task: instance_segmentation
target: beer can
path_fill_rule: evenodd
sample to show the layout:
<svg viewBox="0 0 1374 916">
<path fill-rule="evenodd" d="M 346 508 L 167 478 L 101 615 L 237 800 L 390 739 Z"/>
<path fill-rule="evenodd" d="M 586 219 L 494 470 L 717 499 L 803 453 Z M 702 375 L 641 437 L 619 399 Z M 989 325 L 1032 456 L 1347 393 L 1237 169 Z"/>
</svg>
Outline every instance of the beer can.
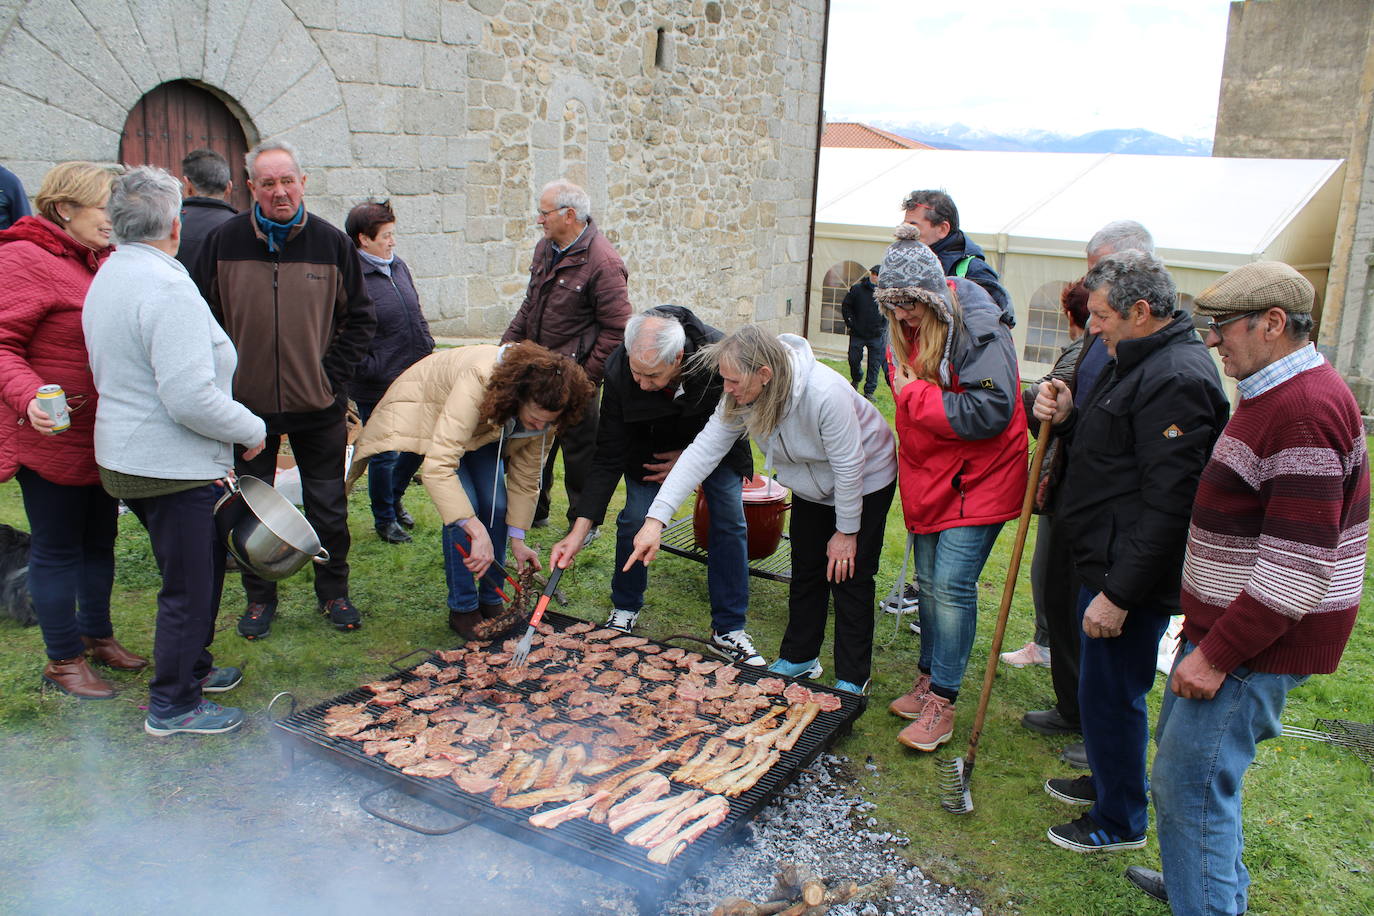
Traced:
<svg viewBox="0 0 1374 916">
<path fill-rule="evenodd" d="M 70 428 L 70 416 L 67 400 L 63 390 L 59 385 L 48 384 L 40 387 L 37 391 L 37 397 L 42 407 L 55 424 L 53 432 L 60 432 Z"/>
</svg>

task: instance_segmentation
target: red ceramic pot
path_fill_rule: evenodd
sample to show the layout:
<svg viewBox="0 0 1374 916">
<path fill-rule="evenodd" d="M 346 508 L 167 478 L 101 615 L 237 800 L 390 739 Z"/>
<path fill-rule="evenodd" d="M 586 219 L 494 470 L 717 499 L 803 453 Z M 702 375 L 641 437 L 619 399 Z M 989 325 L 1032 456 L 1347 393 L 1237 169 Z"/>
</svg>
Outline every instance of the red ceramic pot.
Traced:
<svg viewBox="0 0 1374 916">
<path fill-rule="evenodd" d="M 785 525 L 785 513 L 791 506 L 787 501 L 788 491 L 773 479 L 757 475 L 743 485 L 742 496 L 747 532 L 748 547 L 747 552 L 749 561 L 764 559 L 776 551 L 781 540 Z M 698 549 L 707 550 L 709 531 L 709 512 L 703 490 L 698 488 L 693 517 L 693 532 Z"/>
</svg>

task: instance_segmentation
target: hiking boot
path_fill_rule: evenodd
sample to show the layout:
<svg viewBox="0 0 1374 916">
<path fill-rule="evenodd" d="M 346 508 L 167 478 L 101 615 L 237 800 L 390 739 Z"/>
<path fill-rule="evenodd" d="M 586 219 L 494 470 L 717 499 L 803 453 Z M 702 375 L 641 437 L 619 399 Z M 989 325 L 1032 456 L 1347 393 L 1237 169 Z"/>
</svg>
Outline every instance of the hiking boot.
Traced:
<svg viewBox="0 0 1374 916">
<path fill-rule="evenodd" d="M 741 663 L 749 666 L 760 667 L 766 665 L 766 660 L 757 652 L 750 636 L 745 630 L 740 629 L 722 633 L 712 632 L 711 644 L 722 649 Z"/>
<path fill-rule="evenodd" d="M 1019 650 L 1000 653 L 999 657 L 1002 662 L 1014 668 L 1022 668 L 1030 666 L 1037 666 L 1047 668 L 1051 667 L 1049 649 L 1030 640 Z"/>
<path fill-rule="evenodd" d="M 881 607 L 884 612 L 892 614 L 903 613 L 911 613 L 917 611 L 919 602 L 917 586 L 910 582 L 906 582 L 903 587 L 900 599 L 895 595 L 889 595 L 883 600 Z"/>
<path fill-rule="evenodd" d="M 952 738 L 954 723 L 953 703 L 933 692 L 926 695 L 920 714 L 915 720 L 902 729 L 898 736 L 899 743 L 917 750 L 932 751 Z"/>
<path fill-rule="evenodd" d="M 343 631 L 355 630 L 361 627 L 361 613 L 352 603 L 348 597 L 345 596 L 318 602 L 318 610 L 327 617 L 331 625 L 337 629 Z"/>
<path fill-rule="evenodd" d="M 1022 727 L 1046 736 L 1077 735 L 1081 734 L 1081 726 L 1077 723 L 1070 722 L 1061 715 L 1057 709 L 1052 708 L 1045 710 L 1032 710 L 1024 714 L 1021 720 Z"/>
<path fill-rule="evenodd" d="M 930 693 L 931 675 L 922 672 L 916 680 L 911 691 L 895 699 L 889 706 L 889 711 L 901 717 L 913 720 L 918 718 L 924 705 L 924 699 Z"/>
<path fill-rule="evenodd" d="M 818 659 L 802 662 L 793 662 L 780 658 L 766 667 L 768 671 L 790 677 L 812 679 L 819 678 L 822 673 L 823 669 Z"/>
<path fill-rule="evenodd" d="M 242 725 L 245 717 L 240 709 L 231 707 L 222 707 L 212 701 L 202 700 L 200 704 L 189 713 L 164 719 L 149 713 L 145 720 L 144 730 L 148 734 L 161 737 L 180 733 L 203 734 L 221 734 L 233 731 Z"/>
<path fill-rule="evenodd" d="M 406 529 L 413 529 L 415 525 L 415 521 L 412 515 L 402 506 L 399 503 L 396 507 L 396 522 L 402 527 Z"/>
<path fill-rule="evenodd" d="M 208 675 L 200 680 L 200 686 L 202 693 L 217 693 L 226 692 L 240 685 L 243 679 L 243 672 L 237 667 L 228 666 L 224 667 L 213 667 Z"/>
<path fill-rule="evenodd" d="M 497 602 L 495 603 L 479 603 L 477 611 L 484 620 L 492 620 L 500 617 L 508 610 L 503 603 Z"/>
<path fill-rule="evenodd" d="M 43 669 L 42 680 L 66 694 L 83 699 L 109 699 L 115 695 L 115 689 L 91 668 L 83 654 L 69 659 L 57 660 L 49 660 Z"/>
<path fill-rule="evenodd" d="M 397 520 L 388 520 L 375 523 L 375 529 L 380 539 L 388 544 L 403 544 L 412 542 L 412 538 Z"/>
<path fill-rule="evenodd" d="M 1095 787 L 1091 776 L 1080 776 L 1071 778 L 1052 778 L 1046 781 L 1044 785 L 1045 791 L 1054 798 L 1069 804 L 1087 806 L 1095 804 L 1097 797 Z"/>
<path fill-rule="evenodd" d="M 1162 872 L 1135 865 L 1128 867 L 1125 872 L 1125 877 L 1130 883 L 1150 897 L 1157 901 L 1168 904 L 1169 899 Z"/>
<path fill-rule="evenodd" d="M 82 640 L 86 647 L 86 655 L 94 661 L 119 670 L 138 671 L 148 666 L 148 659 L 134 654 L 121 645 L 113 636 L 100 638 L 82 636 Z"/>
<path fill-rule="evenodd" d="M 606 628 L 617 630 L 627 633 L 632 633 L 640 612 L 618 609 L 612 610 L 604 624 Z"/>
<path fill-rule="evenodd" d="M 1061 753 L 1059 759 L 1063 762 L 1074 768 L 1086 770 L 1091 768 L 1086 752 L 1086 748 L 1084 742 L 1075 742 L 1066 746 Z"/>
<path fill-rule="evenodd" d="M 1072 851 L 1085 853 L 1139 849 L 1146 845 L 1146 837 L 1143 833 L 1137 837 L 1125 838 L 1113 834 L 1097 825 L 1090 816 L 1084 815 L 1076 820 L 1050 828 L 1047 832 L 1047 837 L 1053 844 Z"/>
<path fill-rule="evenodd" d="M 273 601 L 264 603 L 256 602 L 251 602 L 247 605 L 245 613 L 240 617 L 237 626 L 238 635 L 250 640 L 265 638 L 270 634 L 271 625 L 277 610 L 277 603 Z"/>
<path fill-rule="evenodd" d="M 480 628 L 484 618 L 477 610 L 464 612 L 450 610 L 449 615 L 449 627 L 466 641 L 473 641 L 479 639 Z"/>
</svg>

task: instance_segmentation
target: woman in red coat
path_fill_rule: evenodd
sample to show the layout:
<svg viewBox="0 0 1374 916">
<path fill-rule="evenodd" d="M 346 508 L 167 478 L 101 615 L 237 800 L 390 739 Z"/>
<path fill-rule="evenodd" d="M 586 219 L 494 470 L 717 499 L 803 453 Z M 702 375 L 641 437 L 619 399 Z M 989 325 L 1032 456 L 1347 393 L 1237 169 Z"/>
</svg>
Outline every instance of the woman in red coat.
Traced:
<svg viewBox="0 0 1374 916">
<path fill-rule="evenodd" d="M 109 170 L 81 161 L 60 164 L 46 175 L 35 199 L 39 215 L 23 217 L 0 235 L 0 367 L 0 481 L 18 478 L 32 535 L 28 574 L 29 588 L 49 656 L 42 678 L 65 692 L 82 698 L 101 699 L 113 696 L 115 690 L 89 667 L 86 655 L 112 667 L 136 671 L 148 663 L 122 647 L 113 636 L 110 609 L 118 503 L 102 490 L 94 457 L 93 435 L 97 398 L 82 330 L 81 313 L 88 286 L 111 246 L 110 226 L 105 209 L 114 176 Z M 36 397 L 39 386 L 61 385 L 71 409 L 70 428 L 58 432 Z"/>
<path fill-rule="evenodd" d="M 894 714 L 912 720 L 897 737 L 903 745 L 930 752 L 951 738 L 957 698 L 976 631 L 978 577 L 1004 522 L 1018 515 L 1027 480 L 1027 431 L 1014 346 L 1000 307 L 976 283 L 946 277 L 937 257 L 915 237 L 914 227 L 902 226 L 882 265 L 875 297 L 888 313 L 893 366 L 892 378 L 899 457 L 899 477 L 904 518 L 915 557 L 918 581 L 921 646 L 918 677 L 912 690 L 889 705 Z"/>
</svg>

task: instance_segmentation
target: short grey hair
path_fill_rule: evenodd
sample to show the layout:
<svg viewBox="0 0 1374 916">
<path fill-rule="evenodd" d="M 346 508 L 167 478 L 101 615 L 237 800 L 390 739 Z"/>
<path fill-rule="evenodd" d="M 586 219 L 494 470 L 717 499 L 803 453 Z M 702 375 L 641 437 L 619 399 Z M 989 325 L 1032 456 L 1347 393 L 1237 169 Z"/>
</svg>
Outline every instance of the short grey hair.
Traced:
<svg viewBox="0 0 1374 916">
<path fill-rule="evenodd" d="M 1084 287 L 1091 293 L 1107 287 L 1106 301 L 1121 317 L 1127 317 L 1133 304 L 1141 299 L 1146 302 L 1153 317 L 1165 318 L 1173 314 L 1177 307 L 1177 287 L 1163 262 L 1151 253 L 1133 249 L 1129 249 L 1103 257 L 1083 278 Z"/>
<path fill-rule="evenodd" d="M 1097 231 L 1088 242 L 1085 251 L 1090 258 L 1095 254 L 1106 255 L 1132 249 L 1153 255 L 1155 251 L 1152 235 L 1141 223 L 1133 220 L 1117 220 L 1107 224 Z"/>
<path fill-rule="evenodd" d="M 1291 341 L 1298 342 L 1308 341 L 1315 324 L 1312 312 L 1291 312 L 1283 310 L 1286 317 L 1285 332 Z M 1264 310 L 1251 314 L 1247 319 L 1247 326 L 1253 331 L 1268 311 Z"/>
<path fill-rule="evenodd" d="M 290 155 L 296 175 L 303 175 L 299 156 L 294 145 L 284 140 L 272 140 L 260 142 L 245 155 L 245 161 L 248 177 L 253 180 L 255 176 L 254 166 L 257 159 L 262 153 L 270 151 L 282 151 Z"/>
<path fill-rule="evenodd" d="M 656 309 L 649 309 L 631 317 L 627 322 L 624 332 L 624 344 L 627 355 L 643 349 L 652 350 L 655 358 L 654 366 L 665 366 L 671 364 L 685 351 L 686 335 L 682 324 L 674 316 Z"/>
<path fill-rule="evenodd" d="M 551 191 L 554 195 L 553 202 L 555 208 L 573 208 L 577 221 L 585 223 L 591 216 L 591 204 L 590 197 L 584 189 L 564 178 L 560 178 L 547 184 L 541 189 L 540 197 Z"/>
<path fill-rule="evenodd" d="M 178 217 L 182 199 L 180 181 L 163 169 L 145 165 L 133 168 L 115 179 L 108 207 L 108 213 L 116 243 L 122 244 L 162 240 L 170 237 L 173 224 Z"/>
</svg>

